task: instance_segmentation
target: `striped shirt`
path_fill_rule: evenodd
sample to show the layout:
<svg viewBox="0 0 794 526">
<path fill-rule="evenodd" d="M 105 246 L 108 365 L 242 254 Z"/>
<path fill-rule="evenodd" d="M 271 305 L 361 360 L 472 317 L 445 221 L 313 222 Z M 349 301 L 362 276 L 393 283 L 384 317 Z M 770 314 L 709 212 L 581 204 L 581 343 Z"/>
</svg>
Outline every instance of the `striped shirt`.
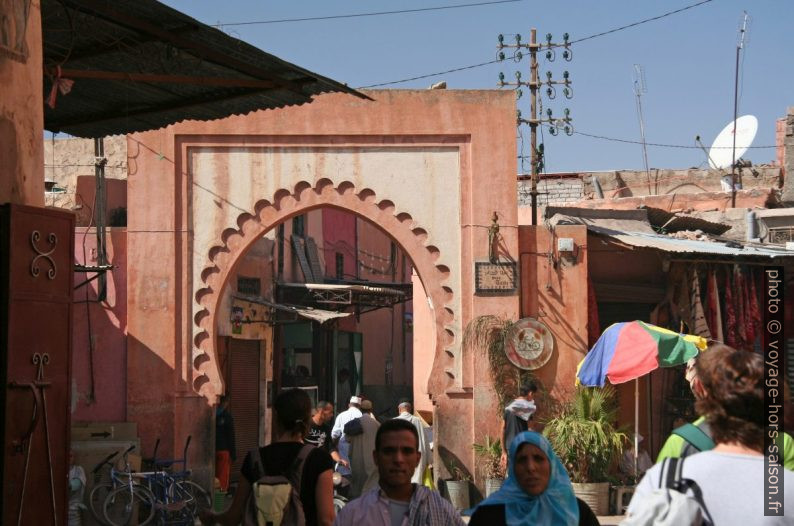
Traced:
<svg viewBox="0 0 794 526">
<path fill-rule="evenodd" d="M 423 486 L 414 484 L 414 492 L 410 500 L 407 513 L 404 517 L 401 526 L 437 526 L 464 525 L 460 515 L 451 504 L 436 492 Z M 380 487 L 376 487 L 349 503 L 339 512 L 334 523 L 335 526 L 393 526 L 389 498 L 383 493 Z"/>
</svg>

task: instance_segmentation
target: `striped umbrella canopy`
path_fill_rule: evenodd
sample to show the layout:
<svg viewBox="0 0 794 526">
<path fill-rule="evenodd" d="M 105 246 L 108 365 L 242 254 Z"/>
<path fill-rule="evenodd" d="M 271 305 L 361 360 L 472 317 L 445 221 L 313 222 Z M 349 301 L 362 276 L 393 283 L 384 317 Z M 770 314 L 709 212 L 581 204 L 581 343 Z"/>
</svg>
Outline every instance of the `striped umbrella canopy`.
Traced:
<svg viewBox="0 0 794 526">
<path fill-rule="evenodd" d="M 607 378 L 611 384 L 623 383 L 643 376 L 660 367 L 671 367 L 685 363 L 707 347 L 707 339 L 698 336 L 681 334 L 640 321 L 614 323 L 606 329 L 580 364 L 577 373 L 577 384 L 588 386 L 603 386 Z"/>
<path fill-rule="evenodd" d="M 603 387 L 607 379 L 613 384 L 617 384 L 635 380 L 634 429 L 634 451 L 638 452 L 639 420 L 639 392 L 637 379 L 660 367 L 671 367 L 683 364 L 707 348 L 707 339 L 698 336 L 681 334 L 640 321 L 614 323 L 606 329 L 579 365 L 577 370 L 576 385 Z M 638 455 L 634 454 L 634 475 L 638 476 Z"/>
</svg>

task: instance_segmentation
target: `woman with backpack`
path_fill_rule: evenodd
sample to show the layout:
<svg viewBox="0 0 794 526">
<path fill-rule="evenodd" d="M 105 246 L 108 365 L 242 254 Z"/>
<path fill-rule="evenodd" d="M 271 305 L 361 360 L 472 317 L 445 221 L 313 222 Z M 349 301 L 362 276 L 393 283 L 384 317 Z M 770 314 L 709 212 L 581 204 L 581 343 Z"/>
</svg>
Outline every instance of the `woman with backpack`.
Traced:
<svg viewBox="0 0 794 526">
<path fill-rule="evenodd" d="M 736 349 L 720 344 L 712 347 L 699 357 L 696 365 L 697 376 L 702 384 L 703 393 L 696 403 L 697 413 L 704 414 L 716 446 L 710 450 L 694 454 L 679 460 L 672 469 L 668 460 L 649 469 L 637 487 L 628 509 L 628 518 L 621 524 L 634 525 L 660 524 L 665 516 L 669 524 L 756 525 L 794 524 L 794 493 L 788 489 L 794 486 L 794 472 L 778 469 L 779 489 L 786 488 L 775 495 L 765 494 L 765 467 L 764 446 L 766 417 L 764 360 L 761 354 Z M 785 496 L 784 516 L 764 516 L 774 501 L 782 502 Z"/>
<path fill-rule="evenodd" d="M 290 389 L 279 394 L 274 401 L 273 412 L 273 424 L 275 428 L 275 441 L 266 447 L 249 452 L 245 458 L 241 471 L 242 476 L 229 509 L 222 513 L 215 513 L 205 510 L 200 513 L 201 522 L 206 525 L 258 525 L 258 517 L 277 517 L 275 524 L 316 526 L 331 526 L 335 517 L 333 502 L 333 461 L 327 451 L 303 442 L 311 426 L 311 399 L 302 389 Z M 287 503 L 271 510 L 277 501 Z"/>
</svg>

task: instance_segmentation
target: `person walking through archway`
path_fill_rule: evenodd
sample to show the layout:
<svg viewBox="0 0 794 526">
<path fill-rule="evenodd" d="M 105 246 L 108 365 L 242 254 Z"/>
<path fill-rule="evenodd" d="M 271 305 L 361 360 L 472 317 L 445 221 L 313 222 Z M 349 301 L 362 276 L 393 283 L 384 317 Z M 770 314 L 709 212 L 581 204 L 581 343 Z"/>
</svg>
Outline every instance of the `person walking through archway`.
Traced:
<svg viewBox="0 0 794 526">
<path fill-rule="evenodd" d="M 395 418 L 409 421 L 417 430 L 419 443 L 418 447 L 421 454 L 420 462 L 412 478 L 412 482 L 417 484 L 422 483 L 425 470 L 431 462 L 432 454 L 425 430 L 425 427 L 421 419 L 413 414 L 413 408 L 411 403 L 407 401 L 403 401 L 398 406 L 398 411 L 399 415 Z"/>
<path fill-rule="evenodd" d="M 379 479 L 378 486 L 370 490 L 357 499 L 351 501 L 340 511 L 334 526 L 391 526 L 395 525 L 416 526 L 464 526 L 462 518 L 449 501 L 445 500 L 440 494 L 421 485 L 412 483 L 411 479 L 421 456 L 418 450 L 419 437 L 416 428 L 409 422 L 399 419 L 391 419 L 383 423 L 377 431 L 375 441 L 375 449 L 372 453 L 374 462 L 377 466 Z"/>
<path fill-rule="evenodd" d="M 218 406 L 216 407 L 215 424 L 215 475 L 219 482 L 221 491 L 225 492 L 228 491 L 230 480 L 230 472 L 232 463 L 236 461 L 236 451 L 234 421 L 231 413 L 229 410 L 229 397 L 223 394 L 220 398 Z"/>
<path fill-rule="evenodd" d="M 246 514 L 246 525 L 250 518 L 248 514 L 252 504 L 248 498 L 254 498 L 252 489 L 261 478 L 267 476 L 284 476 L 292 480 L 297 473 L 290 473 L 299 465 L 303 465 L 300 474 L 300 487 L 292 485 L 299 496 L 306 526 L 330 526 L 334 520 L 333 491 L 333 461 L 326 451 L 303 443 L 310 426 L 311 401 L 307 393 L 300 389 L 290 389 L 280 393 L 275 399 L 273 408 L 274 442 L 267 446 L 250 451 L 245 457 L 241 471 L 242 476 L 230 508 L 222 513 L 215 513 L 208 510 L 200 510 L 199 517 L 204 525 L 220 524 L 226 526 L 237 526 Z M 305 453 L 304 447 L 309 449 L 302 462 L 296 462 L 300 455 Z"/>
</svg>

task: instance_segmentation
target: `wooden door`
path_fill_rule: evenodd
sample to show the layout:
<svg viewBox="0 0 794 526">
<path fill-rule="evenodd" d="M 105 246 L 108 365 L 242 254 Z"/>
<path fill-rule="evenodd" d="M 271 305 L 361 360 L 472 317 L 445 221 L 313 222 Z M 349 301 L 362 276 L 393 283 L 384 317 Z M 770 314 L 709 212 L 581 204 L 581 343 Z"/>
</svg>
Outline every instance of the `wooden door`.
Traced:
<svg viewBox="0 0 794 526">
<path fill-rule="evenodd" d="M 2 437 L 4 448 L 2 458 L 2 524 L 66 524 L 67 480 L 70 417 L 69 404 L 74 246 L 74 216 L 69 212 L 7 204 L 0 206 L 0 377 L 2 384 L 0 404 L 3 408 Z"/>
</svg>

